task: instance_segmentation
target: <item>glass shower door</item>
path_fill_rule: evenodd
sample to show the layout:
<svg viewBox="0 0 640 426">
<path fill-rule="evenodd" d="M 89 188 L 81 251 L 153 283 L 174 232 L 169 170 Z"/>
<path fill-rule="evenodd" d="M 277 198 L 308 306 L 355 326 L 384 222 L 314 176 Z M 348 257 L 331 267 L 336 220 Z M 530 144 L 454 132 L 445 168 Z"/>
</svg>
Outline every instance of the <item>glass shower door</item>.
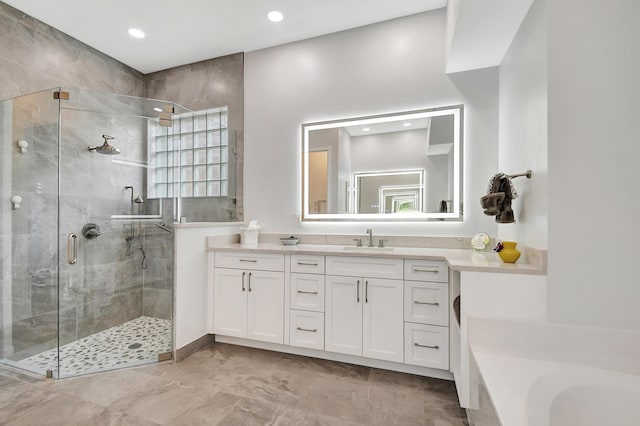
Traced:
<svg viewBox="0 0 640 426">
<path fill-rule="evenodd" d="M 4 364 L 45 376 L 48 371 L 52 374 L 57 371 L 58 325 L 58 289 L 57 285 L 58 265 L 58 221 L 58 139 L 59 101 L 53 95 L 60 89 L 52 89 L 0 102 L 0 206 L 0 295 L 2 302 L 0 322 L 0 361 Z M 47 357 L 39 357 L 43 353 L 47 353 Z"/>
<path fill-rule="evenodd" d="M 162 203 L 147 198 L 147 188 L 148 100 L 115 95 L 101 95 L 72 89 L 69 100 L 61 103 L 60 210 L 60 377 L 68 377 L 157 361 L 171 351 L 172 335 L 172 235 L 153 224 L 172 221 L 171 210 L 167 216 L 162 210 L 173 204 L 168 200 Z"/>
</svg>

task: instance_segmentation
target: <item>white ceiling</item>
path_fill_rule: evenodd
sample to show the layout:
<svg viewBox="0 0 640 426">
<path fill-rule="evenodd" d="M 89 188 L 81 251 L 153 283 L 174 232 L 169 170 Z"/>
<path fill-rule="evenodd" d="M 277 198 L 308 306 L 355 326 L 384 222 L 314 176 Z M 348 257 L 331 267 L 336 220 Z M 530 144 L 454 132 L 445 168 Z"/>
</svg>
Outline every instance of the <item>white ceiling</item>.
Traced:
<svg viewBox="0 0 640 426">
<path fill-rule="evenodd" d="M 440 8 L 446 6 L 448 0 L 181 0 L 58 0 L 52 1 L 2 0 L 8 4 L 44 22 L 143 73 L 147 73 L 234 53 L 251 51 Z M 266 14 L 273 9 L 284 13 L 284 20 L 278 24 L 267 21 Z M 148 37 L 140 40 L 131 38 L 126 31 L 131 27 L 142 29 Z"/>
</svg>

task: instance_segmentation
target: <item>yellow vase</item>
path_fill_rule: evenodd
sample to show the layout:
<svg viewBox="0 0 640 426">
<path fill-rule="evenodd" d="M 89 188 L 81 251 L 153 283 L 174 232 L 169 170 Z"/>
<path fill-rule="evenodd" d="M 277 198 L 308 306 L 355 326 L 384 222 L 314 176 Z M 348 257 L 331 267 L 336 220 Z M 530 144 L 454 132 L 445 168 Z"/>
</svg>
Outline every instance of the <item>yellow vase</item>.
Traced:
<svg viewBox="0 0 640 426">
<path fill-rule="evenodd" d="M 514 263 L 520 258 L 521 252 L 515 248 L 517 244 L 516 242 L 502 241 L 503 249 L 497 253 L 504 263 Z"/>
</svg>

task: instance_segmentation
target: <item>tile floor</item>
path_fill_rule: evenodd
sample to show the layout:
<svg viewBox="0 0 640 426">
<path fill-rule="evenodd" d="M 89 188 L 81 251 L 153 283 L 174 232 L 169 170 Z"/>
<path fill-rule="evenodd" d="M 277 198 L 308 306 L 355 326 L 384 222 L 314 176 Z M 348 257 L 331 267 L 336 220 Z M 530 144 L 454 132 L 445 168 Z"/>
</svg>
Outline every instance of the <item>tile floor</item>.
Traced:
<svg viewBox="0 0 640 426">
<path fill-rule="evenodd" d="M 68 377 L 108 370 L 125 366 L 131 366 L 155 362 L 159 353 L 170 352 L 172 335 L 171 321 L 147 316 L 143 316 L 91 335 L 60 347 L 60 377 Z M 55 348 L 19 361 L 13 364 L 33 372 L 39 372 L 44 375 L 47 369 L 57 372 L 58 349 Z"/>
<path fill-rule="evenodd" d="M 25 378 L 13 373 L 0 371 L 0 425 L 259 425 L 403 425 L 456 426 L 467 425 L 465 413 L 459 406 L 453 382 L 285 354 L 216 343 L 206 348 L 180 363 L 166 363 L 149 365 L 63 380 L 42 380 Z"/>
</svg>

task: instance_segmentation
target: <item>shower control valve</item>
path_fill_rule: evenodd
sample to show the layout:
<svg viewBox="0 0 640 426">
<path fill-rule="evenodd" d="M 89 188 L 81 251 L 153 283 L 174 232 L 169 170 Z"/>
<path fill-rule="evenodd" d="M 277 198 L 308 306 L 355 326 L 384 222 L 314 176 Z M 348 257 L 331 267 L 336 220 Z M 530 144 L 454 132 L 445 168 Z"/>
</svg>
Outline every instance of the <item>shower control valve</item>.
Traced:
<svg viewBox="0 0 640 426">
<path fill-rule="evenodd" d="M 88 223 L 83 226 L 82 230 L 82 234 L 85 238 L 90 239 L 94 239 L 101 235 L 100 229 L 98 225 L 94 223 Z"/>
</svg>

